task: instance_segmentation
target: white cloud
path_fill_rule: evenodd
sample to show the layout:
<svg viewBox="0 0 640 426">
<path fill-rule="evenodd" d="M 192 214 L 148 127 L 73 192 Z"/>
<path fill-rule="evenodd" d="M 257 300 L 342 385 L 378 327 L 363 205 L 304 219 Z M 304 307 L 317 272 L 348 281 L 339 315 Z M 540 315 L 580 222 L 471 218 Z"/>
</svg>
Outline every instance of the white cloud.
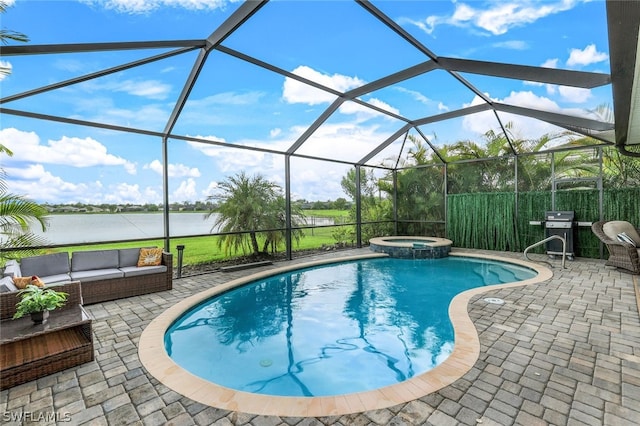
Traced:
<svg viewBox="0 0 640 426">
<path fill-rule="evenodd" d="M 212 10 L 224 8 L 229 1 L 225 0 L 105 0 L 83 0 L 84 2 L 97 5 L 102 6 L 106 9 L 114 10 L 120 13 L 133 14 L 145 14 L 164 6 L 168 6 L 193 10 Z"/>
<path fill-rule="evenodd" d="M 190 100 L 187 101 L 188 105 L 193 108 L 206 108 L 210 106 L 223 105 L 252 105 L 258 103 L 265 94 L 264 92 L 256 91 L 252 91 L 241 93 L 233 92 L 224 92 L 209 96 L 200 99 Z"/>
<path fill-rule="evenodd" d="M 154 80 L 137 81 L 131 80 L 126 80 L 119 83 L 119 84 L 114 90 L 123 92 L 137 96 L 153 99 L 165 99 L 171 90 L 171 86 L 162 82 Z"/>
<path fill-rule="evenodd" d="M 417 101 L 421 103 L 426 105 L 431 103 L 432 101 L 428 97 L 424 95 L 420 92 L 408 89 L 402 87 L 398 87 L 397 90 L 403 93 L 405 93 L 409 95 Z"/>
<path fill-rule="evenodd" d="M 168 164 L 168 177 L 200 177 L 201 173 L 197 167 L 192 168 L 183 164 Z M 164 174 L 163 173 L 163 168 L 162 163 L 158 160 L 153 160 L 151 163 L 144 165 L 144 169 L 149 169 L 160 175 Z"/>
<path fill-rule="evenodd" d="M 172 193 L 171 198 L 172 201 L 181 202 L 186 202 L 190 201 L 192 202 L 196 201 L 200 199 L 196 189 L 196 183 L 193 178 L 189 178 L 189 179 L 182 181 L 177 189 Z"/>
<path fill-rule="evenodd" d="M 344 102 L 339 108 L 339 112 L 346 115 L 352 115 L 356 117 L 356 122 L 360 123 L 368 120 L 374 117 L 389 117 L 382 113 L 354 102 Z M 376 98 L 367 99 L 366 102 L 379 108 L 399 115 L 399 111 L 388 104 Z"/>
<path fill-rule="evenodd" d="M 518 92 L 512 91 L 510 95 L 502 99 L 491 98 L 497 102 L 509 105 L 514 105 L 522 107 L 576 116 L 586 117 L 588 114 L 585 110 L 573 108 L 562 108 L 555 102 L 548 98 L 539 96 L 530 91 L 524 91 Z M 524 116 L 500 112 L 499 114 L 503 123 L 512 122 L 517 137 L 528 138 L 538 138 L 547 133 L 553 133 L 558 132 L 559 128 L 545 122 Z M 463 125 L 465 129 L 478 135 L 483 134 L 490 128 L 497 128 L 497 123 L 491 110 L 463 117 Z M 470 105 L 475 105 L 485 102 L 476 95 Z M 495 122 L 495 127 L 490 124 Z"/>
<path fill-rule="evenodd" d="M 562 96 L 564 100 L 574 103 L 584 103 L 589 100 L 592 96 L 591 90 L 582 88 L 565 86 L 558 86 L 558 93 Z"/>
<path fill-rule="evenodd" d="M 146 202 L 140 190 L 139 184 L 119 183 L 111 187 L 109 192 L 106 195 L 107 203 L 119 203 L 142 204 Z"/>
<path fill-rule="evenodd" d="M 123 158 L 108 153 L 106 146 L 91 138 L 63 137 L 56 141 L 50 140 L 46 146 L 40 144 L 40 140 L 35 132 L 24 132 L 14 128 L 0 129 L 0 139 L 6 147 L 13 151 L 14 155 L 5 160 L 9 163 L 18 162 L 54 164 L 83 168 L 97 166 L 123 166 L 128 174 L 135 174 L 136 170 L 135 164 L 130 162 Z"/>
<path fill-rule="evenodd" d="M 12 71 L 12 65 L 11 63 L 6 61 L 0 60 L 0 68 L 2 68 L 7 71 L 5 72 L 0 73 L 0 81 L 3 81 Z"/>
<path fill-rule="evenodd" d="M 537 3 L 526 1 L 490 2 L 486 9 L 476 8 L 462 2 L 454 3 L 455 11 L 449 16 L 429 16 L 423 21 L 416 21 L 411 19 L 403 18 L 400 22 L 412 24 L 431 35 L 439 25 L 448 25 L 462 27 L 474 26 L 494 35 L 506 34 L 511 28 L 523 26 L 534 22 L 541 18 L 571 9 L 577 4 L 578 0 L 560 0 L 553 2 L 543 2 Z"/>
<path fill-rule="evenodd" d="M 275 129 L 271 129 L 269 133 L 270 135 L 270 137 L 274 138 L 278 136 L 282 133 L 282 129 L 278 128 L 273 128 Z"/>
<path fill-rule="evenodd" d="M 217 191 L 219 184 L 218 182 L 210 182 L 205 190 L 204 189 L 201 193 L 204 198 L 214 195 Z"/>
<path fill-rule="evenodd" d="M 571 49 L 569 57 L 567 61 L 567 66 L 583 66 L 591 64 L 608 60 L 608 55 L 603 52 L 598 52 L 594 44 L 590 44 L 582 50 L 578 49 Z"/>
<path fill-rule="evenodd" d="M 310 105 L 314 105 L 333 102 L 337 96 L 308 85 L 301 83 L 296 80 L 286 77 L 283 88 L 283 97 L 286 102 L 291 103 L 302 103 Z M 330 75 L 323 74 L 306 66 L 300 66 L 292 71 L 295 74 L 341 92 L 345 92 L 366 83 L 357 77 L 351 77 L 338 74 Z"/>
<path fill-rule="evenodd" d="M 8 167 L 5 169 L 9 179 L 10 191 L 16 194 L 20 194 L 31 200 L 35 200 L 39 202 L 60 202 L 60 200 L 67 200 L 71 196 L 75 198 L 78 194 L 93 192 L 89 190 L 91 185 L 80 183 L 73 183 L 65 181 L 61 178 L 52 174 L 45 170 L 44 166 L 40 164 L 33 164 L 23 167 Z"/>
<path fill-rule="evenodd" d="M 79 88 L 88 92 L 95 92 L 99 91 L 110 92 L 122 92 L 131 95 L 150 99 L 165 100 L 172 90 L 172 86 L 157 80 L 119 80 L 109 79 L 105 80 L 101 79 L 95 79 L 78 85 Z"/>
<path fill-rule="evenodd" d="M 317 130 L 309 141 L 302 146 L 298 153 L 312 156 L 332 158 L 339 151 L 341 159 L 358 160 L 389 135 L 378 133 L 377 126 L 365 126 L 354 122 L 333 124 L 326 123 Z M 187 143 L 216 162 L 214 168 L 225 176 L 232 176 L 241 170 L 251 175 L 260 174 L 284 188 L 284 156 L 256 151 L 238 149 L 192 142 Z M 291 173 L 296 176 L 291 182 L 292 197 L 297 198 L 305 198 L 311 200 L 326 200 L 345 196 L 339 183 L 350 166 L 338 163 L 303 159 L 294 157 L 291 161 Z M 285 151 L 291 144 L 290 135 L 300 134 L 301 129 L 295 128 L 288 134 L 283 134 L 280 140 L 271 140 L 267 142 L 256 140 L 246 140 L 234 141 L 232 145 L 241 145 Z M 201 192 L 202 197 L 212 195 L 217 187 L 217 182 L 211 182 L 206 190 Z"/>
<path fill-rule="evenodd" d="M 525 50 L 529 49 L 529 45 L 527 42 L 519 40 L 512 40 L 510 41 L 500 42 L 492 44 L 493 47 L 497 48 L 501 48 L 513 50 Z"/>
<path fill-rule="evenodd" d="M 84 61 L 66 58 L 60 58 L 53 63 L 54 68 L 58 69 L 72 73 L 79 73 L 91 68 L 86 66 L 89 65 Z M 99 65 L 93 65 L 96 67 Z"/>
<path fill-rule="evenodd" d="M 77 104 L 75 106 L 81 106 L 86 113 L 91 114 L 87 117 L 83 116 L 77 118 L 86 119 L 93 121 L 116 124 L 133 127 L 144 128 L 161 128 L 165 126 L 170 113 L 167 109 L 157 105 L 147 105 L 137 109 L 130 109 L 118 108 L 111 105 L 110 102 L 105 100 L 107 105 L 103 107 L 94 108 L 90 105 L 91 101 L 85 103 Z M 96 99 L 95 102 L 100 103 L 101 99 Z M 96 111 L 100 113 L 95 114 Z"/>
</svg>

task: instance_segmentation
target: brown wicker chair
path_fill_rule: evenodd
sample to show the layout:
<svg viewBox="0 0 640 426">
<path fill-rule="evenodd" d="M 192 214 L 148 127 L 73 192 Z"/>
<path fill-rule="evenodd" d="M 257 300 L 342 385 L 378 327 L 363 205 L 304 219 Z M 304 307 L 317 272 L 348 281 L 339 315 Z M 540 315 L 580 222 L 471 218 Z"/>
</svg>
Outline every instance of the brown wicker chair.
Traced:
<svg viewBox="0 0 640 426">
<path fill-rule="evenodd" d="M 640 274 L 640 247 L 636 247 L 632 244 L 619 241 L 615 236 L 607 235 L 604 229 L 605 225 L 608 221 L 599 221 L 592 224 L 592 231 L 606 246 L 609 252 L 609 256 L 606 265 L 624 269 L 636 274 Z M 632 229 L 636 229 L 636 233 L 640 233 L 640 229 L 634 228 L 630 223 L 629 225 Z"/>
</svg>

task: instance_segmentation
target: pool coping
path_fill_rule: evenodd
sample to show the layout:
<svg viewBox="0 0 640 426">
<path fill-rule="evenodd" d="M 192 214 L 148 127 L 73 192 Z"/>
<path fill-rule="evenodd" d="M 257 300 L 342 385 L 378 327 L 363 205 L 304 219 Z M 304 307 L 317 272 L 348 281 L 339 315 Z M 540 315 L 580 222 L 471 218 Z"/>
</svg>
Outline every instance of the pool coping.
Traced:
<svg viewBox="0 0 640 426">
<path fill-rule="evenodd" d="M 428 237 L 410 236 L 389 236 L 387 237 L 379 237 L 369 239 L 369 245 L 376 245 L 384 247 L 397 247 L 412 248 L 414 243 L 414 242 L 406 242 L 394 241 L 397 240 L 405 240 L 413 238 L 417 239 L 415 242 L 430 247 L 452 246 L 452 241 L 445 238 L 426 236 Z M 424 240 L 430 240 L 429 242 L 425 242 Z M 424 241 L 420 241 L 421 238 Z"/>
<path fill-rule="evenodd" d="M 550 269 L 531 262 L 492 255 L 451 252 L 451 256 L 469 257 L 502 261 L 531 268 L 538 273 L 537 277 L 522 281 L 476 288 L 465 291 L 455 296 L 449 307 L 449 315 L 453 325 L 456 344 L 452 353 L 444 362 L 431 370 L 400 383 L 373 390 L 342 395 L 314 397 L 288 397 L 253 394 L 224 387 L 200 378 L 179 366 L 168 356 L 164 347 L 164 334 L 173 322 L 188 309 L 208 298 L 255 280 L 306 267 L 363 259 L 389 256 L 379 253 L 326 259 L 276 268 L 263 271 L 222 284 L 189 297 L 174 305 L 155 318 L 143 331 L 139 340 L 138 351 L 140 360 L 149 373 L 161 383 L 174 391 L 202 404 L 222 409 L 264 415 L 300 417 L 316 417 L 341 415 L 385 408 L 417 399 L 450 385 L 468 372 L 479 358 L 480 348 L 478 333 L 468 314 L 467 305 L 474 296 L 496 289 L 537 284 L 548 280 L 554 275 Z"/>
</svg>

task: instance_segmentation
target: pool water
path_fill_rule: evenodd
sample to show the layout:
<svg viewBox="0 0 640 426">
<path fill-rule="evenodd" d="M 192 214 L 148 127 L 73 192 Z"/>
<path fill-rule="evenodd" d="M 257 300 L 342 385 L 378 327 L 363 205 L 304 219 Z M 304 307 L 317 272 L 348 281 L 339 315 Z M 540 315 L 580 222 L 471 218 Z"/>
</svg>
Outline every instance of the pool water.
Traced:
<svg viewBox="0 0 640 426">
<path fill-rule="evenodd" d="M 297 270 L 273 276 L 229 291 L 197 305 L 176 320 L 165 334 L 165 347 L 169 356 L 183 368 L 198 376 L 222 386 L 252 393 L 285 396 L 317 396 L 336 395 L 370 390 L 401 382 L 431 369 L 448 358 L 454 346 L 452 325 L 448 317 L 448 306 L 455 295 L 470 288 L 523 280 L 536 276 L 535 272 L 525 267 L 481 259 L 449 257 L 435 260 L 414 260 L 383 258 L 344 262 Z"/>
</svg>

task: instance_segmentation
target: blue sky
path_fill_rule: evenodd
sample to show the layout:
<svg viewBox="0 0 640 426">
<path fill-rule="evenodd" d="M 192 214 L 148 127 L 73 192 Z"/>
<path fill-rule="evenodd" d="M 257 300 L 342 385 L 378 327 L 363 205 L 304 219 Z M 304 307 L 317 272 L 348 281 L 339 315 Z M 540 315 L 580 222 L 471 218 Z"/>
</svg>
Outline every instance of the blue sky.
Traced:
<svg viewBox="0 0 640 426">
<path fill-rule="evenodd" d="M 506 1 L 375 1 L 371 2 L 437 56 L 609 73 L 605 2 L 572 0 Z M 6 115 L 0 116 L 0 141 L 14 152 L 13 158 L 0 157 L 11 190 L 42 203 L 162 203 L 162 152 L 159 138 Z M 355 2 L 335 0 L 331 1 L 271 1 L 224 42 L 224 46 L 335 89 L 346 91 L 429 59 L 396 35 Z M 174 129 L 174 134 L 275 151 L 286 151 L 334 100 L 334 96 L 218 51 L 212 51 Z M 1 18 L 1 28 L 25 33 L 33 45 L 101 42 L 206 39 L 241 3 L 237 2 L 195 0 L 15 1 Z M 198 52 L 188 53 L 4 104 L 6 108 L 157 131 L 164 129 Z M 284 187 L 285 175 L 284 156 L 276 154 L 175 140 L 169 142 L 169 202 L 197 201 L 215 193 L 216 183 L 242 170 L 250 174 L 259 173 Z M 297 152 L 305 155 L 336 160 L 359 161 L 405 123 L 352 102 L 345 102 Z M 2 98 L 162 53 L 168 49 L 151 49 L 88 53 L 1 57 L 1 61 L 13 71 L 0 81 Z M 361 97 L 362 101 L 413 120 L 480 103 L 480 99 L 445 72 L 436 70 Z M 588 111 L 611 103 L 611 85 L 589 90 L 474 75 L 461 74 L 494 101 L 594 118 Z M 345 197 L 339 182 L 351 166 L 339 163 L 293 157 L 291 164 L 293 197 L 316 201 Z M 435 146 L 468 139 L 481 141 L 480 135 L 498 125 L 491 113 L 482 113 L 421 127 Z M 506 114 L 500 119 L 513 122 L 517 136 L 534 138 L 558 130 L 549 124 Z M 401 138 L 367 163 L 373 165 L 400 154 Z"/>
</svg>

